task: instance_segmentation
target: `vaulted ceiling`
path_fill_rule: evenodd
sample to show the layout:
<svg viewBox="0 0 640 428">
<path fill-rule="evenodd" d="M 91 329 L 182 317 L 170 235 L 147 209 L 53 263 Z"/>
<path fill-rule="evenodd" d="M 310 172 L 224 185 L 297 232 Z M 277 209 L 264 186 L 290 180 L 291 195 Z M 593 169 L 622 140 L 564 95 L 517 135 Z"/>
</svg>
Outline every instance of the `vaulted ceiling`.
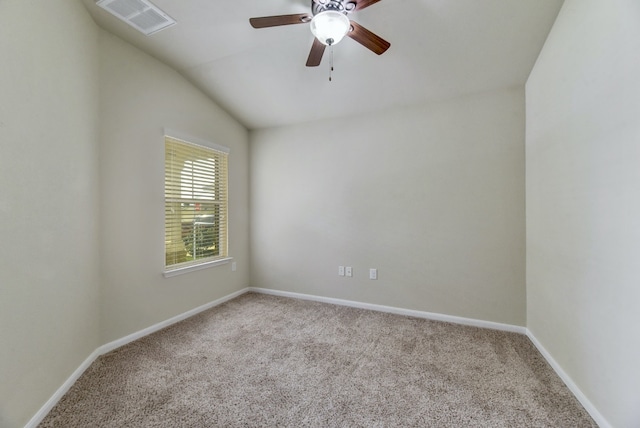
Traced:
<svg viewBox="0 0 640 428">
<path fill-rule="evenodd" d="M 326 49 L 321 66 L 312 68 L 304 66 L 314 39 L 307 24 L 255 29 L 250 26 L 248 18 L 310 12 L 311 0 L 152 0 L 155 4 L 177 21 L 176 25 L 149 36 L 145 36 L 95 5 L 95 0 L 82 0 L 98 25 L 176 69 L 248 128 L 252 129 L 362 114 L 501 88 L 519 86 L 525 83 L 564 0 L 383 0 L 365 9 L 349 14 L 350 18 L 391 43 L 390 49 L 380 57 L 348 37 L 333 48 L 334 78 L 329 82 L 330 49 Z"/>
</svg>

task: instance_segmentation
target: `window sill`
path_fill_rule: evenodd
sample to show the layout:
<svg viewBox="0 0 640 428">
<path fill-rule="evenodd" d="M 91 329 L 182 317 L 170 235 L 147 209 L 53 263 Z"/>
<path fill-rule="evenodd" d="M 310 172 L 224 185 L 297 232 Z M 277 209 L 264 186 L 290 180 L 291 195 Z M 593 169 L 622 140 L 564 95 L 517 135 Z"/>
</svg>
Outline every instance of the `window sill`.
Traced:
<svg viewBox="0 0 640 428">
<path fill-rule="evenodd" d="M 227 264 L 233 260 L 232 256 L 227 258 L 206 262 L 200 264 L 189 266 L 164 271 L 162 275 L 166 278 L 172 277 L 195 271 L 209 268 L 225 264 Z"/>
</svg>

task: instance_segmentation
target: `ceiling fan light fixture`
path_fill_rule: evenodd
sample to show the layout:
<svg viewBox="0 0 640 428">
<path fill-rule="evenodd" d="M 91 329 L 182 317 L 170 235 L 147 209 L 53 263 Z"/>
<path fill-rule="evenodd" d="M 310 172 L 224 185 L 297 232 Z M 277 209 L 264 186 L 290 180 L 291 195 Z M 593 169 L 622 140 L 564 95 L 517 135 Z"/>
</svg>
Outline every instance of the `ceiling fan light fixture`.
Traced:
<svg viewBox="0 0 640 428">
<path fill-rule="evenodd" d="M 343 37 L 347 34 L 351 27 L 350 21 L 344 13 L 332 10 L 327 10 L 315 15 L 311 21 L 310 27 L 313 34 L 319 41 L 325 45 L 334 45 L 341 41 Z"/>
</svg>

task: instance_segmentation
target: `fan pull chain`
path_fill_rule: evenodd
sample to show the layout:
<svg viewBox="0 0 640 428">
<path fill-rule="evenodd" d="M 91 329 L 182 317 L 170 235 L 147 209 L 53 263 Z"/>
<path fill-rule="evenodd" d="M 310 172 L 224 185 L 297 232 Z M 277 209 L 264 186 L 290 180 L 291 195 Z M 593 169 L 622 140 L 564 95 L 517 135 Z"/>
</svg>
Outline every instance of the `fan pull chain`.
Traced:
<svg viewBox="0 0 640 428">
<path fill-rule="evenodd" d="M 332 79 L 332 72 L 334 71 L 333 60 L 333 47 L 331 44 L 330 49 L 331 47 L 330 56 L 330 71 L 329 80 L 331 83 Z"/>
</svg>

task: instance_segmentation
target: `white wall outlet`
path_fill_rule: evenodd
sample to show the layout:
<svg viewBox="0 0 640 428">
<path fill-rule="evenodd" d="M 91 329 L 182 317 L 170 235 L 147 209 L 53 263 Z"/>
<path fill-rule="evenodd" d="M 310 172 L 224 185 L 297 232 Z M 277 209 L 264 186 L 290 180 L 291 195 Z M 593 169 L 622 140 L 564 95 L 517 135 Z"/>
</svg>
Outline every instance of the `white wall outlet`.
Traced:
<svg viewBox="0 0 640 428">
<path fill-rule="evenodd" d="M 343 266 L 339 266 L 338 271 L 338 275 L 341 276 L 345 276 L 345 267 Z"/>
<path fill-rule="evenodd" d="M 377 280 L 378 275 L 377 270 L 378 269 L 372 268 L 369 271 L 369 279 L 373 280 Z"/>
<path fill-rule="evenodd" d="M 352 267 L 347 266 L 345 269 L 345 273 L 347 277 L 352 277 L 353 275 Z"/>
<path fill-rule="evenodd" d="M 235 272 L 237 269 L 237 264 L 236 262 L 232 262 L 231 266 L 231 270 Z"/>
</svg>

